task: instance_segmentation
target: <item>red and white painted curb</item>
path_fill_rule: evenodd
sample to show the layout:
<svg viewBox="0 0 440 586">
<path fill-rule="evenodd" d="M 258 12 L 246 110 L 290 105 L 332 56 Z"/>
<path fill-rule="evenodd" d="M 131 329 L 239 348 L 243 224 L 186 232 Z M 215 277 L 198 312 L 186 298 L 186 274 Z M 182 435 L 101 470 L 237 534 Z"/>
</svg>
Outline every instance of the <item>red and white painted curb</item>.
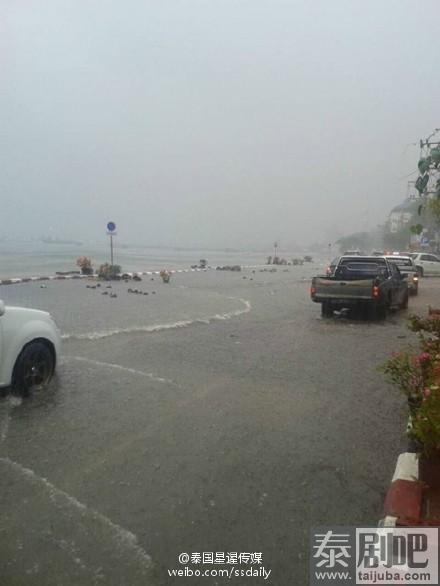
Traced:
<svg viewBox="0 0 440 586">
<path fill-rule="evenodd" d="M 14 278 L 4 279 L 0 280 L 0 285 L 8 285 L 13 284 L 33 282 L 44 281 L 58 280 L 73 279 L 78 279 L 87 278 L 89 275 L 74 274 L 69 275 L 60 275 L 24 277 L 18 278 Z"/>
<path fill-rule="evenodd" d="M 30 277 L 12 278 L 0 280 L 0 285 L 7 285 L 42 281 L 65 280 L 92 278 L 96 277 L 96 275 L 70 274 L 66 275 L 36 276 Z M 161 270 L 156 271 L 126 272 L 118 276 L 128 275 L 131 278 L 135 276 L 160 275 Z M 168 271 L 170 274 L 196 272 L 206 272 L 208 268 L 203 269 L 199 268 L 192 268 L 190 269 L 173 269 Z"/>
<path fill-rule="evenodd" d="M 179 273 L 200 272 L 205 272 L 211 269 L 208 268 L 192 268 L 188 269 L 173 269 L 167 270 L 168 273 L 173 274 Z M 160 275 L 162 271 L 156 270 L 158 271 L 131 272 L 125 272 L 119 276 L 125 275 L 129 275 L 131 277 L 135 276 L 150 275 Z"/>
<path fill-rule="evenodd" d="M 421 524 L 422 514 L 422 505 L 424 485 L 419 478 L 419 453 L 405 452 L 399 455 L 392 481 L 385 498 L 384 507 L 384 516 L 378 525 L 385 527 L 412 525 Z"/>
<path fill-rule="evenodd" d="M 32 282 L 60 280 L 67 280 L 89 278 L 93 278 L 97 275 L 84 275 L 74 273 L 76 274 L 67 274 L 65 275 L 59 274 L 48 276 L 38 276 L 14 278 L 0 279 L 0 285 L 7 285 Z M 204 268 L 172 269 L 166 271 L 171 274 L 196 272 L 206 272 L 209 270 L 213 270 L 213 267 L 208 267 Z M 131 279 L 135 276 L 143 276 L 160 275 L 161 271 L 159 270 L 149 270 L 151 271 L 128 272 L 128 271 L 121 274 L 118 276 L 128 275 Z M 255 269 L 265 267 L 267 268 L 267 265 L 242 265 L 241 269 Z"/>
</svg>

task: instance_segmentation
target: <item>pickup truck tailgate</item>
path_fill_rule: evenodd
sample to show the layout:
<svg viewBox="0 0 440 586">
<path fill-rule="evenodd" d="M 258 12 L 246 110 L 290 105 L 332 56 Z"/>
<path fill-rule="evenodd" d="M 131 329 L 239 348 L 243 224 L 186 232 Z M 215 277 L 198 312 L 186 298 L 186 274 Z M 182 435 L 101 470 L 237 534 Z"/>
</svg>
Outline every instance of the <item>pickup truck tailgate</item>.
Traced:
<svg viewBox="0 0 440 586">
<path fill-rule="evenodd" d="M 342 300 L 346 299 L 369 300 L 373 299 L 373 279 L 351 280 L 344 281 L 342 280 L 337 280 L 333 277 L 315 277 L 312 282 L 312 287 L 314 291 L 313 297 L 315 300 L 338 299 Z"/>
</svg>

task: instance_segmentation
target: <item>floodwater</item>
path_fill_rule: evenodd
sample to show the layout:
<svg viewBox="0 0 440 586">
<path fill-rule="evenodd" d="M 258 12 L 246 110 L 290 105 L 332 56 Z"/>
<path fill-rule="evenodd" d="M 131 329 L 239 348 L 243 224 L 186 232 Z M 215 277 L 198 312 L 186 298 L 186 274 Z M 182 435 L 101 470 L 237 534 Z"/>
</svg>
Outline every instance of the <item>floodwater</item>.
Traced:
<svg viewBox="0 0 440 586">
<path fill-rule="evenodd" d="M 81 256 L 86 256 L 92 259 L 93 265 L 96 269 L 102 264 L 110 261 L 110 254 L 108 242 L 92 243 L 85 243 L 81 245 L 55 243 L 51 244 L 40 242 L 17 242 L 0 240 L 0 279 L 51 275 L 58 271 L 67 271 L 78 270 L 76 259 Z M 128 246 L 120 247 L 117 238 L 115 238 L 114 255 L 114 263 L 121 265 L 123 271 L 138 271 L 185 268 L 198 264 L 201 259 L 207 259 L 212 267 L 220 265 L 256 265 L 263 264 L 272 251 L 266 253 L 262 252 L 223 250 L 214 250 L 208 251 L 200 249 L 183 250 L 136 246 Z M 300 258 L 305 254 L 292 251 L 282 251 L 279 255 L 289 260 L 295 257 Z"/>
<path fill-rule="evenodd" d="M 35 282 L 4 286 L 0 292 L 1 298 L 8 304 L 29 307 L 51 311 L 65 339 L 70 337 L 96 339 L 120 333 L 146 332 L 170 328 L 186 327 L 197 321 L 206 322 L 217 319 L 227 319 L 248 311 L 246 302 L 215 290 L 206 290 L 196 287 L 194 282 L 203 279 L 200 273 L 194 273 L 190 279 L 183 279 L 180 275 L 172 276 L 170 284 L 164 284 L 159 276 L 144 276 L 142 282 L 103 282 L 98 284 L 94 279 L 39 283 Z M 135 289 L 137 293 L 131 293 L 128 289 Z"/>
<path fill-rule="evenodd" d="M 377 522 L 396 456 L 403 445 L 406 412 L 403 398 L 387 388 L 377 367 L 390 351 L 408 343 L 404 314 L 397 314 L 382 323 L 320 318 L 319 306 L 309 300 L 310 277 L 325 265 L 285 267 L 272 274 L 257 268 L 235 273 L 219 271 L 177 273 L 168 285 L 145 275 L 140 283 L 103 283 L 99 289 L 86 288 L 94 281 L 57 281 L 1 286 L 0 295 L 6 302 L 51 310 L 64 336 L 63 351 L 51 388 L 23 400 L 7 395 L 0 400 L 0 492 L 2 499 L 0 542 L 2 583 L 26 585 L 91 584 L 119 585 L 222 584 L 220 577 L 180 578 L 170 576 L 169 571 L 183 568 L 177 557 L 183 552 L 260 552 L 270 578 L 249 578 L 247 583 L 264 583 L 280 586 L 306 583 L 309 528 L 327 524 L 369 524 Z M 437 296 L 437 282 L 422 280 L 420 296 L 409 304 L 422 310 Z M 128 293 L 129 286 L 150 295 Z M 115 299 L 102 292 L 116 292 Z M 242 585 L 239 577 L 230 583 Z"/>
</svg>

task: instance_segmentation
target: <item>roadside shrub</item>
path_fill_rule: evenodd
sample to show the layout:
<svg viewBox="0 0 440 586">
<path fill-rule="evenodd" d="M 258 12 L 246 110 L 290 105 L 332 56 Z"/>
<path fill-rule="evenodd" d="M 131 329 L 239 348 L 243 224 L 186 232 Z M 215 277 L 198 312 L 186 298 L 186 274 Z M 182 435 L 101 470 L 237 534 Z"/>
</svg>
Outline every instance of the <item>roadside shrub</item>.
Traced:
<svg viewBox="0 0 440 586">
<path fill-rule="evenodd" d="M 76 262 L 77 266 L 81 269 L 81 273 L 85 275 L 92 275 L 93 273 L 92 262 L 90 258 L 85 256 L 80 256 L 77 260 Z"/>
<path fill-rule="evenodd" d="M 432 385 L 424 389 L 422 402 L 413 415 L 412 420 L 412 428 L 408 433 L 423 446 L 424 452 L 428 454 L 440 449 L 440 387 L 437 385 Z"/>
<path fill-rule="evenodd" d="M 425 453 L 430 453 L 435 450 L 440 450 L 440 312 L 430 309 L 429 316 L 425 318 L 413 315 L 409 319 L 408 329 L 418 334 L 418 349 L 414 349 L 400 352 L 394 352 L 382 368 L 388 381 L 402 391 L 407 398 L 412 417 L 412 427 L 409 434 L 422 445 Z"/>
<path fill-rule="evenodd" d="M 388 382 L 399 388 L 405 395 L 410 403 L 416 403 L 420 401 L 422 396 L 421 394 L 425 386 L 424 375 L 424 371 L 422 367 L 422 363 L 416 357 L 405 351 L 401 352 L 394 352 L 389 360 L 385 364 L 382 369 L 386 376 Z"/>
<path fill-rule="evenodd" d="M 99 267 L 98 273 L 98 277 L 105 280 L 115 280 L 120 278 L 121 270 L 121 265 L 113 265 L 106 263 Z"/>
</svg>

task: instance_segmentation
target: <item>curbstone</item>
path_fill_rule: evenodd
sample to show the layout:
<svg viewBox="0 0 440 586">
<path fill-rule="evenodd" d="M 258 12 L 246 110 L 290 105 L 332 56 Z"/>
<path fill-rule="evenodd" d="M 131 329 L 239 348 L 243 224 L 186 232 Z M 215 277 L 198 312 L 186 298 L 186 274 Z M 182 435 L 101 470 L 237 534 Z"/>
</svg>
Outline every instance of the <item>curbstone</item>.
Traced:
<svg viewBox="0 0 440 586">
<path fill-rule="evenodd" d="M 389 516 L 387 516 L 382 519 L 379 522 L 378 526 L 386 528 L 387 527 L 396 527 L 397 521 L 397 517 Z"/>
<path fill-rule="evenodd" d="M 42 281 L 57 280 L 68 280 L 88 278 L 95 276 L 95 275 L 73 274 L 69 275 L 60 275 L 40 276 L 0 279 L 0 286 L 5 285 Z M 169 274 L 196 272 L 206 272 L 208 268 L 203 269 L 171 269 Z M 136 275 L 140 276 L 143 275 L 160 275 L 160 271 L 140 271 L 138 272 L 127 272 L 126 274 L 131 276 Z"/>
<path fill-rule="evenodd" d="M 393 481 L 388 491 L 385 499 L 384 508 L 385 517 L 396 517 L 396 524 L 402 524 L 409 523 L 413 524 L 421 521 L 423 490 L 423 484 L 417 480 L 399 479 Z"/>
<path fill-rule="evenodd" d="M 423 496 L 425 485 L 420 479 L 420 455 L 417 444 L 410 438 L 408 438 L 408 447 L 406 452 L 402 453 L 398 456 L 394 473 L 384 501 L 384 516 L 379 522 L 379 526 L 383 527 L 387 527 L 399 525 L 412 525 L 421 523 Z M 408 420 L 406 431 L 410 431 L 412 427 L 411 415 Z"/>
<path fill-rule="evenodd" d="M 406 452 L 399 455 L 397 462 L 395 471 L 392 479 L 392 483 L 398 480 L 415 481 L 419 480 L 419 458 L 417 453 Z"/>
</svg>

